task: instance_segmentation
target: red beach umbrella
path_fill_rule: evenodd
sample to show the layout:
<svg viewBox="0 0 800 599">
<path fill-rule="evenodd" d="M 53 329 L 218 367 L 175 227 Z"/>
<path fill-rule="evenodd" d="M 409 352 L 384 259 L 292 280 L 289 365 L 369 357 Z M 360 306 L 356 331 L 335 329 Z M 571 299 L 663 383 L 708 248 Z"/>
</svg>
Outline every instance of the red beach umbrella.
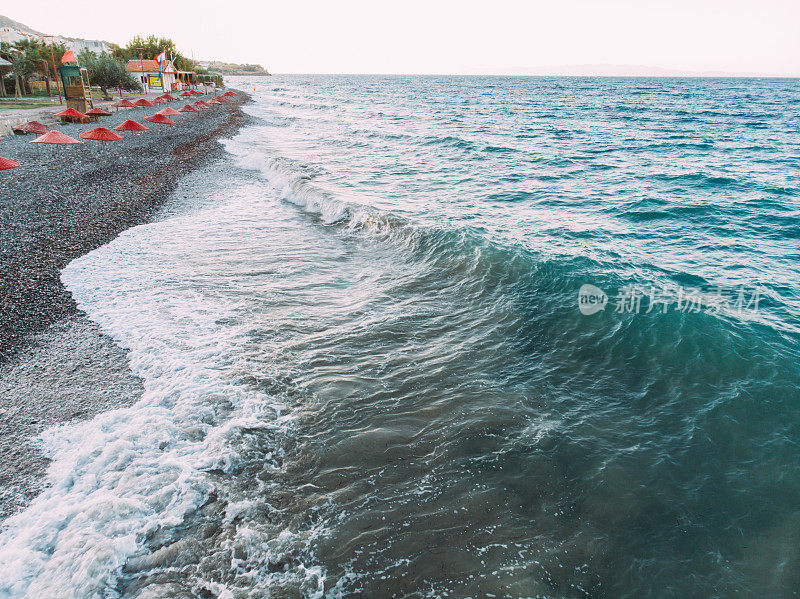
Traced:
<svg viewBox="0 0 800 599">
<path fill-rule="evenodd" d="M 204 95 L 204 93 L 198 90 L 190 90 L 192 91 L 192 95 Z"/>
<path fill-rule="evenodd" d="M 179 112 L 184 113 L 193 112 L 197 112 L 197 109 L 191 105 L 187 104 L 179 110 Z"/>
<path fill-rule="evenodd" d="M 167 103 L 166 99 L 165 99 L 162 97 L 158 97 L 153 100 L 153 104 L 163 104 Z"/>
<path fill-rule="evenodd" d="M 234 96 L 238 95 L 234 92 L 232 91 L 228 91 L 223 94 L 225 96 Z"/>
<path fill-rule="evenodd" d="M 161 114 L 165 116 L 180 116 L 181 114 L 180 112 L 176 110 L 169 107 L 163 109 L 157 113 L 155 114 Z"/>
<path fill-rule="evenodd" d="M 187 97 L 193 96 L 194 94 L 190 91 L 188 90 L 181 93 L 180 96 Z"/>
<path fill-rule="evenodd" d="M 0 171 L 15 168 L 20 166 L 20 163 L 14 160 L 0 157 Z"/>
<path fill-rule="evenodd" d="M 56 131 L 49 131 L 49 132 L 33 140 L 28 143 L 38 143 L 58 145 L 62 145 L 83 144 L 80 140 L 75 139 L 60 132 Z"/>
<path fill-rule="evenodd" d="M 88 116 L 111 116 L 112 113 L 111 113 L 99 108 L 93 108 L 85 113 Z"/>
<path fill-rule="evenodd" d="M 177 99 L 169 94 L 170 93 L 166 93 L 161 96 L 161 97 L 166 100 L 169 101 L 173 101 Z"/>
<path fill-rule="evenodd" d="M 37 121 L 30 121 L 23 124 L 13 128 L 15 132 L 16 131 L 24 133 L 33 133 L 38 135 L 42 135 L 48 132 L 50 130 L 45 126 Z"/>
<path fill-rule="evenodd" d="M 176 123 L 165 116 L 161 114 L 156 113 L 155 115 L 149 116 L 144 119 L 150 122 L 160 124 L 174 125 Z"/>
<path fill-rule="evenodd" d="M 67 109 L 62 111 L 55 114 L 54 116 L 66 119 L 70 118 L 73 119 L 83 119 L 87 118 L 86 115 L 72 108 Z"/>
<path fill-rule="evenodd" d="M 112 104 L 113 107 L 120 108 L 132 108 L 136 106 L 134 103 L 127 99 L 122 99 Z"/>
<path fill-rule="evenodd" d="M 224 96 L 220 96 L 218 99 L 219 103 L 224 103 L 230 100 L 230 97 Z"/>
<path fill-rule="evenodd" d="M 131 120 L 127 120 L 122 123 L 114 128 L 114 130 L 119 131 L 144 131 L 149 128 L 135 121 Z"/>
<path fill-rule="evenodd" d="M 192 104 L 194 105 L 194 106 L 207 109 L 211 107 L 211 105 L 203 100 L 199 100 Z"/>
<path fill-rule="evenodd" d="M 122 136 L 104 127 L 99 127 L 86 131 L 80 134 L 80 138 L 100 141 L 117 141 L 122 139 Z"/>
<path fill-rule="evenodd" d="M 135 105 L 139 107 L 154 107 L 154 104 L 146 99 L 142 98 L 134 102 Z"/>
</svg>

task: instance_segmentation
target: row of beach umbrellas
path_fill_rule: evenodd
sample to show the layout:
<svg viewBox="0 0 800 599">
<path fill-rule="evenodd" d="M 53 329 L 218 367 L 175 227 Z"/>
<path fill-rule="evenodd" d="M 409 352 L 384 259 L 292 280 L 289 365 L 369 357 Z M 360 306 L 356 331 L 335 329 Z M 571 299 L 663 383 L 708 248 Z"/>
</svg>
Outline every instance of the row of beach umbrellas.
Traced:
<svg viewBox="0 0 800 599">
<path fill-rule="evenodd" d="M 177 123 L 168 117 L 210 108 L 214 105 L 229 101 L 236 93 L 231 90 L 209 101 L 198 100 L 177 110 L 167 107 L 152 115 L 144 117 L 146 121 L 158 124 L 173 125 Z M 13 129 L 22 133 L 32 133 L 40 136 L 28 143 L 35 143 L 59 145 L 71 145 L 80 144 L 84 142 L 57 131 L 51 130 L 37 121 L 30 121 Z M 129 119 L 114 128 L 114 131 L 104 127 L 98 127 L 79 134 L 82 139 L 98 141 L 117 141 L 123 138 L 117 131 L 132 131 L 137 132 L 146 131 L 149 127 Z M 143 98 L 132 102 L 126 98 L 111 105 L 118 108 L 150 107 L 178 99 L 167 93 L 151 101 Z M 112 116 L 110 112 L 97 108 L 82 113 L 72 108 L 69 108 L 54 115 L 63 119 L 82 120 L 92 117 Z M 0 157 L 0 170 L 12 169 L 21 166 L 17 161 Z M 195 90 L 187 90 L 179 95 L 186 97 L 204 94 Z"/>
</svg>

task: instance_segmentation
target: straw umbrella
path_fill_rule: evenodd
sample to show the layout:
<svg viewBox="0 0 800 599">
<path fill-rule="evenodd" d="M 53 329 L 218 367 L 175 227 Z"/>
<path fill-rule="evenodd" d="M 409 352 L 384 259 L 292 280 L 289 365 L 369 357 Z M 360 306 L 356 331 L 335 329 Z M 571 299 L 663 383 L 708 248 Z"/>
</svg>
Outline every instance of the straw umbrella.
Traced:
<svg viewBox="0 0 800 599">
<path fill-rule="evenodd" d="M 20 163 L 14 160 L 0 157 L 0 171 L 5 170 L 16 168 L 20 166 Z"/>
<path fill-rule="evenodd" d="M 84 143 L 58 131 L 50 131 L 28 143 L 37 143 L 59 145 L 68 145 L 81 144 Z"/>
<path fill-rule="evenodd" d="M 83 142 L 57 131 L 49 131 L 49 132 L 33 140 L 28 143 L 45 144 L 54 146 L 56 145 L 67 146 L 72 145 L 83 144 Z"/>
<path fill-rule="evenodd" d="M 73 120 L 83 120 L 87 118 L 86 115 L 72 108 L 67 109 L 62 111 L 55 114 L 54 116 L 61 118 L 64 120 L 72 119 Z"/>
<path fill-rule="evenodd" d="M 14 131 L 23 134 L 33 133 L 38 135 L 42 135 L 48 132 L 49 128 L 37 121 L 30 121 L 18 126 L 13 128 Z"/>
<path fill-rule="evenodd" d="M 122 99 L 112 104 L 112 106 L 118 109 L 121 108 L 133 108 L 137 106 L 134 103 L 127 99 Z"/>
<path fill-rule="evenodd" d="M 106 142 L 113 141 L 118 141 L 122 139 L 122 136 L 104 127 L 98 127 L 84 132 L 80 134 L 80 138 L 90 140 Z"/>
<path fill-rule="evenodd" d="M 157 113 L 151 116 L 144 117 L 144 120 L 154 123 L 158 124 L 175 125 L 176 123 L 167 117 L 162 114 Z"/>
<path fill-rule="evenodd" d="M 105 116 L 111 116 L 111 113 L 99 108 L 93 108 L 85 112 L 86 116 L 91 118 L 91 120 L 96 121 L 98 117 Z"/>
<path fill-rule="evenodd" d="M 84 132 L 80 134 L 80 138 L 98 141 L 117 141 L 122 139 L 122 136 L 109 129 L 102 127 L 98 127 Z"/>
<path fill-rule="evenodd" d="M 139 132 L 148 130 L 149 128 L 135 121 L 129 119 L 114 128 L 115 131 L 124 131 Z"/>
</svg>

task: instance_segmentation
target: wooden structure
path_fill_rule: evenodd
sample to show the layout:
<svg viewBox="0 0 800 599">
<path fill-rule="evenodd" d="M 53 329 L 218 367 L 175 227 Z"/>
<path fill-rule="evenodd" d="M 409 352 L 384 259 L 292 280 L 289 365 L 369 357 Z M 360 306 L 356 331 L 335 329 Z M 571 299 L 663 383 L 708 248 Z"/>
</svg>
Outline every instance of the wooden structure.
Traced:
<svg viewBox="0 0 800 599">
<path fill-rule="evenodd" d="M 194 71 L 177 71 L 176 77 L 177 81 L 177 86 L 174 91 L 190 89 L 197 83 L 197 77 Z"/>
<path fill-rule="evenodd" d="M 66 101 L 68 108 L 72 108 L 80 112 L 85 112 L 89 109 L 94 108 L 87 69 L 73 65 L 63 65 L 58 68 Z"/>
</svg>

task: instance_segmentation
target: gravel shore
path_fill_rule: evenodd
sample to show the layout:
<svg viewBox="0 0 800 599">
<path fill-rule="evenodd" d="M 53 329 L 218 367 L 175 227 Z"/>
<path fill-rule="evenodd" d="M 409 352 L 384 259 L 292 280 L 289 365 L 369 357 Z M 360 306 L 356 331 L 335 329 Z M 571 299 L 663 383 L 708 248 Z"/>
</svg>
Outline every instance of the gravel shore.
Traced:
<svg viewBox="0 0 800 599">
<path fill-rule="evenodd" d="M 211 109 L 174 118 L 176 126 L 153 124 L 142 119 L 164 107 L 129 109 L 94 123 L 54 126 L 57 130 L 77 139 L 81 132 L 99 126 L 112 128 L 129 117 L 150 127 L 141 134 L 124 133 L 121 141 L 104 143 L 87 140 L 81 146 L 52 146 L 28 143 L 36 136 L 9 136 L 0 140 L 0 156 L 20 161 L 22 167 L 0 172 L 0 519 L 22 508 L 34 495 L 47 461 L 37 450 L 30 438 L 46 427 L 69 420 L 90 417 L 106 409 L 133 403 L 141 390 L 140 381 L 129 372 L 126 355 L 80 312 L 60 280 L 60 270 L 70 261 L 106 243 L 131 226 L 146 222 L 169 196 L 180 177 L 220 156 L 224 151 L 218 139 L 232 135 L 249 120 L 240 107 L 250 98 L 242 92 L 231 101 Z M 184 103 L 174 102 L 168 105 L 177 109 Z"/>
</svg>

